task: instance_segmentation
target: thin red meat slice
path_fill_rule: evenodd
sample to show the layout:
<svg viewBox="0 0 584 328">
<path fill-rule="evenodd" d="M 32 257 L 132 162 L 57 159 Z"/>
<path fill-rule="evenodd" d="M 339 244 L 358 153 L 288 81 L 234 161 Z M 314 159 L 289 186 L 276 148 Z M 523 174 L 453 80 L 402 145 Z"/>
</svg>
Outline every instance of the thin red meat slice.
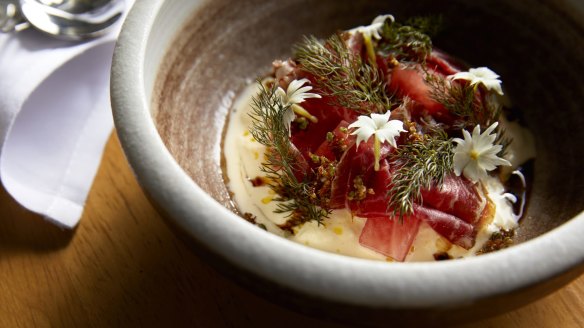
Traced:
<svg viewBox="0 0 584 328">
<path fill-rule="evenodd" d="M 326 140 L 316 149 L 315 155 L 319 156 L 323 156 L 330 160 L 337 160 L 341 158 L 345 151 L 351 147 L 355 142 L 356 136 L 350 134 L 348 130 L 349 123 L 343 119 L 333 131 L 332 130 L 333 139 L 332 141 Z"/>
<path fill-rule="evenodd" d="M 388 87 L 391 91 L 396 93 L 402 97 L 408 96 L 417 106 L 417 114 L 421 115 L 424 111 L 431 115 L 447 111 L 440 103 L 433 100 L 430 95 L 430 88 L 424 79 L 424 73 L 420 65 L 406 66 L 401 65 L 393 68 L 391 75 L 391 80 Z"/>
<path fill-rule="evenodd" d="M 290 154 L 294 159 L 291 164 L 290 162 L 291 170 L 295 177 L 298 181 L 302 181 L 305 177 L 310 167 L 308 163 L 294 144 L 290 143 Z M 279 165 L 272 168 L 278 171 L 282 169 Z M 274 153 L 274 157 L 275 156 L 279 158 L 279 155 Z M 266 150 L 269 152 L 271 149 Z"/>
<path fill-rule="evenodd" d="M 359 175 L 361 175 L 372 167 L 373 167 L 373 154 L 363 150 L 364 148 L 353 145 L 342 155 L 337 166 L 335 176 L 332 182 L 330 206 L 334 209 L 339 208 L 350 208 L 348 195 L 352 188 L 354 178 Z"/>
<path fill-rule="evenodd" d="M 375 171 L 371 169 L 364 175 L 363 180 L 364 184 L 374 192 L 372 194 L 368 194 L 363 200 L 357 201 L 350 201 L 349 204 L 350 208 L 355 215 L 368 218 L 375 217 L 388 217 L 392 210 L 388 207 L 389 201 L 389 196 L 387 192 L 389 185 L 390 187 L 392 174 L 387 160 L 382 158 L 379 171 Z"/>
<path fill-rule="evenodd" d="M 408 254 L 413 243 L 417 235 L 421 222 L 425 222 L 439 234 L 454 244 L 464 248 L 469 249 L 473 247 L 475 242 L 475 231 L 473 226 L 449 214 L 434 209 L 426 208 L 422 206 L 416 206 L 414 214 L 410 216 L 405 217 L 402 222 L 394 217 L 385 216 L 368 218 L 360 236 L 359 241 L 362 246 L 369 248 L 384 255 L 392 258 L 397 261 L 403 261 Z"/>
<path fill-rule="evenodd" d="M 401 97 L 409 97 L 413 103 L 411 107 L 413 117 L 418 119 L 430 116 L 439 122 L 450 124 L 455 118 L 444 106 L 433 99 L 431 95 L 431 87 L 425 82 L 426 74 L 431 74 L 439 78 L 454 74 L 460 71 L 454 63 L 453 65 L 454 60 L 438 50 L 434 50 L 426 61 L 426 71 L 423 70 L 421 64 L 410 64 L 406 65 L 402 64 L 392 69 L 388 77 L 389 81 L 388 86 L 389 91 L 396 94 Z"/>
<path fill-rule="evenodd" d="M 396 218 L 392 218 L 385 216 L 377 218 L 368 218 L 360 236 L 359 241 L 362 246 L 369 248 L 384 255 L 392 258 L 397 261 L 403 261 L 408 254 L 412 244 L 415 239 L 418 232 L 421 220 L 417 217 L 405 217 L 402 223 Z"/>
<path fill-rule="evenodd" d="M 460 72 L 465 65 L 456 59 L 437 49 L 433 49 L 433 50 L 426 60 L 427 67 L 433 71 L 445 76 L 454 74 Z"/>
<path fill-rule="evenodd" d="M 425 222 L 439 234 L 454 244 L 464 248 L 469 249 L 473 247 L 475 242 L 475 231 L 473 226 L 449 214 L 433 209 L 420 206 L 415 206 L 415 211 L 413 215 L 405 217 L 401 223 L 396 217 L 385 216 L 368 218 L 360 236 L 359 241 L 362 246 L 372 249 L 397 261 L 403 261 L 409 252 L 411 247 L 417 235 L 419 228 L 421 222 Z"/>
<path fill-rule="evenodd" d="M 359 146 L 353 145 L 344 153 L 340 159 L 336 169 L 336 173 L 332 183 L 332 190 L 330 207 L 335 208 L 347 208 L 363 217 L 368 217 L 370 211 L 372 216 L 376 216 L 387 212 L 387 200 L 386 198 L 387 188 L 389 181 L 389 167 L 386 158 L 389 154 L 391 150 L 391 146 L 387 144 L 381 145 L 380 164 L 380 171 L 374 171 L 374 159 L 373 140 L 372 138 L 367 142 L 362 142 Z M 375 194 L 367 194 L 366 198 L 362 200 L 349 200 L 348 195 L 353 189 L 354 179 L 359 176 L 362 178 L 364 185 L 374 190 Z M 381 207 L 380 204 L 386 204 Z"/>
<path fill-rule="evenodd" d="M 311 98 L 301 103 L 302 107 L 308 111 L 312 115 L 317 118 L 318 123 L 309 123 L 305 129 L 298 128 L 296 124 L 292 125 L 292 135 L 291 140 L 301 152 L 306 159 L 309 160 L 309 154 L 316 152 L 318 148 L 326 139 L 327 133 L 333 131 L 341 121 L 354 122 L 359 114 L 353 111 L 339 107 L 330 105 L 331 100 L 326 97 L 322 98 Z"/>
<path fill-rule="evenodd" d="M 292 142 L 290 145 L 290 149 L 294 157 L 295 157 L 294 164 L 292 167 L 292 170 L 295 176 L 298 181 L 302 181 L 305 177 L 310 167 L 308 161 L 304 158 L 302 154 Z"/>
<path fill-rule="evenodd" d="M 393 175 L 386 158 L 382 159 L 379 172 L 372 169 L 372 148 L 370 144 L 363 143 L 363 148 L 354 146 L 345 153 L 337 168 L 337 175 L 333 183 L 333 196 L 334 208 L 347 208 L 356 216 L 368 218 L 367 222 L 360 238 L 360 242 L 365 246 L 400 261 L 405 257 L 413 239 L 417 233 L 417 227 L 411 227 L 408 220 L 424 221 L 439 234 L 454 244 L 467 249 L 471 248 L 475 242 L 476 233 L 475 224 L 481 216 L 483 203 L 473 184 L 468 181 L 456 176 L 449 176 L 445 179 L 443 189 L 435 188 L 424 191 L 424 206 L 416 205 L 414 214 L 403 219 L 405 227 L 397 226 L 391 219 L 393 215 L 392 209 L 388 207 L 388 198 L 387 191 Z M 348 194 L 353 188 L 353 180 L 358 174 L 362 177 L 364 185 L 373 190 L 373 194 L 367 194 L 363 200 L 350 200 Z"/>
<path fill-rule="evenodd" d="M 355 147 L 351 147 L 344 153 L 339 162 L 336 168 L 335 176 L 332 182 L 331 195 L 329 205 L 332 209 L 348 208 L 347 198 L 347 194 L 350 189 L 350 182 L 353 168 L 352 163 L 349 159 L 355 152 Z"/>
<path fill-rule="evenodd" d="M 422 203 L 426 206 L 430 207 L 455 216 L 473 225 L 479 221 L 485 203 L 479 194 L 474 184 L 468 180 L 451 174 L 445 178 L 441 187 L 435 187 L 428 190 L 426 189 L 422 190 Z"/>
<path fill-rule="evenodd" d="M 476 234 L 473 225 L 466 222 L 450 214 L 434 209 L 414 205 L 414 216 L 427 223 L 439 234 L 454 244 L 464 248 L 469 249 L 474 246 Z"/>
</svg>

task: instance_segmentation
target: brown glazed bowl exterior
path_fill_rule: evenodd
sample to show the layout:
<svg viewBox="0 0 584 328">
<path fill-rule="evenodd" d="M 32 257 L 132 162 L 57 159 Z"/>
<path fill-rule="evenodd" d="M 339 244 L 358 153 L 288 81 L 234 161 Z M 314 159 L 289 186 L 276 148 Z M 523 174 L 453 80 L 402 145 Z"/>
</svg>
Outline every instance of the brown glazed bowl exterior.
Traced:
<svg viewBox="0 0 584 328">
<path fill-rule="evenodd" d="M 361 325 L 416 324 L 450 324 L 479 319 L 516 308 L 554 291 L 584 271 L 584 192 L 584 174 L 582 162 L 584 151 L 584 113 L 582 97 L 584 90 L 584 7 L 580 0 L 468 1 L 397 0 L 387 1 L 288 0 L 274 1 L 233 1 L 141 0 L 136 2 L 124 26 L 116 49 L 112 71 L 112 101 L 116 127 L 123 147 L 141 185 L 178 233 L 215 266 L 246 287 L 272 300 L 306 313 Z M 306 34 L 324 37 L 338 30 L 366 24 L 377 15 L 390 13 L 399 19 L 416 15 L 441 14 L 445 23 L 444 30 L 433 42 L 436 46 L 476 66 L 488 66 L 501 75 L 505 89 L 535 137 L 537 155 L 529 203 L 514 247 L 474 258 L 433 263 L 383 263 L 326 253 L 300 245 L 267 233 L 237 216 L 222 174 L 221 138 L 229 109 L 238 93 L 251 81 L 269 71 L 272 59 L 289 57 L 293 44 Z"/>
</svg>

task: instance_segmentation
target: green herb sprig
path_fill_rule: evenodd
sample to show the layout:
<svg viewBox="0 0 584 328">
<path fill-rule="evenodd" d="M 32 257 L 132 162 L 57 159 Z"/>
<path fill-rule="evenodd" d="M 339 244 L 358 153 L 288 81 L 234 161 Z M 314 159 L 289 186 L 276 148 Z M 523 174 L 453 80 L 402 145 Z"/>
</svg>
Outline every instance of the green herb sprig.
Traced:
<svg viewBox="0 0 584 328">
<path fill-rule="evenodd" d="M 330 210 L 323 206 L 319 206 L 315 191 L 315 186 L 308 181 L 299 181 L 294 172 L 301 172 L 302 168 L 298 159 L 300 155 L 297 149 L 292 146 L 289 137 L 289 131 L 284 119 L 286 112 L 290 110 L 290 105 L 284 105 L 276 93 L 276 86 L 269 88 L 258 82 L 261 91 L 252 99 L 252 111 L 250 115 L 252 121 L 250 132 L 256 141 L 267 147 L 266 159 L 262 164 L 261 170 L 265 173 L 269 181 L 270 188 L 274 190 L 278 196 L 273 200 L 278 202 L 276 213 L 289 213 L 289 217 L 295 222 L 301 223 L 313 220 L 320 222 L 330 214 Z"/>
<path fill-rule="evenodd" d="M 401 145 L 392 156 L 392 164 L 397 167 L 388 192 L 389 199 L 389 207 L 393 209 L 394 215 L 402 220 L 404 216 L 412 214 L 414 210 L 413 205 L 421 202 L 421 189 L 429 189 L 435 186 L 441 186 L 446 175 L 453 171 L 453 158 L 452 154 L 454 147 L 452 140 L 448 137 L 444 131 L 435 130 L 435 133 L 431 133 L 420 135 L 411 142 Z"/>
<path fill-rule="evenodd" d="M 445 78 L 433 74 L 427 73 L 425 76 L 425 81 L 430 87 L 430 97 L 437 102 L 444 106 L 449 112 L 466 120 L 473 119 L 472 125 L 477 124 L 474 122 L 475 114 L 474 104 L 475 100 L 475 91 L 473 87 L 466 84 L 454 83 L 449 83 Z"/>
<path fill-rule="evenodd" d="M 409 26 L 426 35 L 431 38 L 436 36 L 443 30 L 444 24 L 443 15 L 428 15 L 426 16 L 416 16 L 408 18 L 403 25 Z"/>
<path fill-rule="evenodd" d="M 476 125 L 487 126 L 497 121 L 502 111 L 502 107 L 492 94 L 488 94 L 481 102 L 477 89 L 477 85 L 473 86 L 463 83 L 454 83 L 450 82 L 444 77 L 432 74 L 426 74 L 425 81 L 430 87 L 430 97 L 434 100 L 442 105 L 451 113 L 456 116 L 461 118 L 458 125 L 454 125 L 457 129 L 462 129 Z"/>
<path fill-rule="evenodd" d="M 424 63 L 426 59 L 432 51 L 432 42 L 430 36 L 426 33 L 436 33 L 439 29 L 442 20 L 431 17 L 417 17 L 403 24 L 389 20 L 386 20 L 381 33 L 382 37 L 378 45 L 380 52 L 385 55 L 390 55 L 400 61 Z"/>
<path fill-rule="evenodd" d="M 334 99 L 334 104 L 349 109 L 356 111 L 361 114 L 378 113 L 384 113 L 392 107 L 392 96 L 386 90 L 385 78 L 380 70 L 363 60 L 359 54 L 353 54 L 339 35 L 335 34 L 324 43 L 312 36 L 305 37 L 303 41 L 295 47 L 295 56 L 304 71 L 316 77 L 315 85 L 326 95 Z"/>
</svg>

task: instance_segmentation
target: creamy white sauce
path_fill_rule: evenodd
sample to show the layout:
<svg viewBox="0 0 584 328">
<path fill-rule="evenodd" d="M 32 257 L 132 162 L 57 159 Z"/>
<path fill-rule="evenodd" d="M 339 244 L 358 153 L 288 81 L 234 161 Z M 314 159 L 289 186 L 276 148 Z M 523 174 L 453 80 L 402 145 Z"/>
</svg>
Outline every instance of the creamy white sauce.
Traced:
<svg viewBox="0 0 584 328">
<path fill-rule="evenodd" d="M 267 185 L 254 187 L 250 180 L 265 175 L 261 170 L 261 164 L 264 158 L 265 147 L 254 140 L 248 129 L 250 125 L 251 98 L 259 90 L 255 84 L 244 90 L 236 100 L 230 116 L 224 142 L 224 152 L 228 182 L 228 187 L 233 194 L 233 199 L 242 213 L 250 213 L 256 216 L 256 223 L 265 225 L 268 231 L 302 244 L 325 251 L 363 258 L 381 260 L 391 260 L 385 256 L 359 244 L 359 238 L 366 219 L 352 216 L 348 210 L 336 210 L 320 225 L 315 222 L 309 222 L 297 227 L 294 234 L 281 230 L 278 225 L 286 222 L 286 214 L 274 213 L 278 202 L 273 201 L 274 193 Z M 517 219 L 514 215 L 511 201 L 498 178 L 490 176 L 484 183 L 489 198 L 495 206 L 496 210 L 491 222 L 484 224 L 482 229 L 477 234 L 475 246 L 469 250 L 452 244 L 438 234 L 426 223 L 422 223 L 406 261 L 433 261 L 435 252 L 446 252 L 453 258 L 472 256 L 481 249 L 492 233 L 504 229 L 514 229 L 517 225 Z M 505 121 L 501 123 L 513 140 L 506 159 L 513 164 L 512 170 L 535 155 L 532 137 L 527 130 L 517 124 Z"/>
</svg>

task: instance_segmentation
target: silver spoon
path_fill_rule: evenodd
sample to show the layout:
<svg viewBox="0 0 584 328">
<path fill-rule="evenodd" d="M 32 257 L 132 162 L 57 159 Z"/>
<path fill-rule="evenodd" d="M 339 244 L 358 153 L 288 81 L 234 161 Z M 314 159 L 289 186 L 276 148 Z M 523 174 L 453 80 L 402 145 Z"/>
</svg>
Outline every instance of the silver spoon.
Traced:
<svg viewBox="0 0 584 328">
<path fill-rule="evenodd" d="M 61 39 L 76 41 L 98 37 L 108 32 L 121 17 L 125 8 L 125 0 L 120 0 L 19 0 L 19 13 L 22 17 L 23 23 L 15 24 L 15 30 L 23 29 L 27 23 L 41 31 Z M 16 20 L 13 16 L 12 21 Z"/>
</svg>

